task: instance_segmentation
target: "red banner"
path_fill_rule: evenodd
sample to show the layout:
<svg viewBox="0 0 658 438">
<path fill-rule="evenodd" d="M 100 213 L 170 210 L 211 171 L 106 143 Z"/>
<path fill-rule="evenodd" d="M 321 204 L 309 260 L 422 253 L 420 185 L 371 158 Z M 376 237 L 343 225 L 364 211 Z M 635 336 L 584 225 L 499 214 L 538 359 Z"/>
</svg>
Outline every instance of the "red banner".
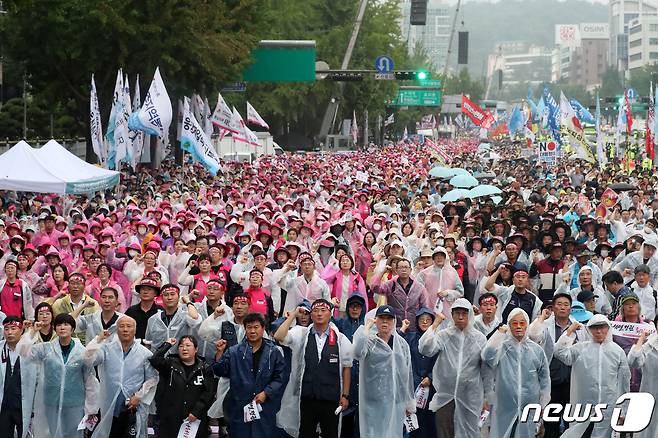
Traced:
<svg viewBox="0 0 658 438">
<path fill-rule="evenodd" d="M 484 110 L 465 96 L 463 94 L 462 99 L 462 113 L 466 114 L 473 122 L 475 124 L 484 128 L 489 128 L 494 121 L 494 119 L 491 113 Z"/>
</svg>

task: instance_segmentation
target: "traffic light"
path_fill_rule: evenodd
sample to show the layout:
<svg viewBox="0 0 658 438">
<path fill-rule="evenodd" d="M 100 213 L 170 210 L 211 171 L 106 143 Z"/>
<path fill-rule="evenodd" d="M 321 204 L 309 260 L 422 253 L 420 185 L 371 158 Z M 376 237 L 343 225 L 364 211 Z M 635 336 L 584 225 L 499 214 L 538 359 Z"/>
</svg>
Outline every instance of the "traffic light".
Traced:
<svg viewBox="0 0 658 438">
<path fill-rule="evenodd" d="M 330 73 L 327 78 L 334 81 L 346 82 L 359 81 L 363 80 L 363 73 L 344 73 Z"/>
<path fill-rule="evenodd" d="M 398 71 L 394 72 L 396 80 L 414 80 L 423 81 L 429 79 L 430 75 L 428 71 L 424 70 L 411 70 L 407 71 Z"/>
<path fill-rule="evenodd" d="M 427 6 L 428 0 L 411 0 L 410 13 L 410 25 L 425 25 L 427 18 Z"/>
</svg>

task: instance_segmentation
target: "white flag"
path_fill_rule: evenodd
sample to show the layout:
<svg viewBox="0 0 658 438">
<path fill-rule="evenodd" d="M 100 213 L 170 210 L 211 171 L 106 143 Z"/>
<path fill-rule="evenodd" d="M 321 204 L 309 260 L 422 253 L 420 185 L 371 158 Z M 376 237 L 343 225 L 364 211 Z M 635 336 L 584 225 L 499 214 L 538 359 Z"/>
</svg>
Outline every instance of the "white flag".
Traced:
<svg viewBox="0 0 658 438">
<path fill-rule="evenodd" d="M 102 166 L 105 160 L 105 151 L 103 146 L 102 125 L 98 99 L 94 78 L 92 73 L 91 83 L 90 106 L 90 126 L 92 146 L 95 154 L 96 154 Z"/>
<path fill-rule="evenodd" d="M 156 68 L 155 74 L 150 86 L 143 105 L 139 111 L 132 114 L 130 118 L 130 129 L 142 131 L 150 135 L 158 136 L 166 144 L 168 140 L 168 131 L 172 120 L 173 114 L 172 105 L 158 68 Z"/>
<path fill-rule="evenodd" d="M 145 135 L 144 132 L 131 130 L 130 132 L 132 141 L 132 147 L 133 149 L 131 158 L 131 165 L 134 171 L 136 170 L 137 164 L 141 161 L 141 157 L 144 146 L 144 139 Z M 137 75 L 135 86 L 134 96 L 132 104 L 132 111 L 135 112 L 139 111 L 141 104 L 141 99 L 139 81 L 139 75 Z"/>
<path fill-rule="evenodd" d="M 106 162 L 108 168 L 115 168 L 116 146 L 115 135 L 116 121 L 118 113 L 122 104 L 123 82 L 123 75 L 121 69 L 119 69 L 117 75 L 113 96 L 112 105 L 110 113 L 105 137 L 107 142 Z"/>
<path fill-rule="evenodd" d="M 212 114 L 212 110 L 210 109 L 207 97 L 204 99 L 203 122 L 203 128 L 204 132 L 209 139 L 212 136 L 214 128 L 211 120 Z"/>
<path fill-rule="evenodd" d="M 223 130 L 232 133 L 237 133 L 241 126 L 236 126 L 233 121 L 234 118 L 233 113 L 221 95 L 221 93 L 218 93 L 218 99 L 216 107 L 213 113 L 211 118 L 211 122 L 218 127 Z"/>
<path fill-rule="evenodd" d="M 357 143 L 358 137 L 358 129 L 357 124 L 355 110 L 353 113 L 353 117 L 350 132 L 350 134 L 355 145 Z"/>
<path fill-rule="evenodd" d="M 247 121 L 252 124 L 260 126 L 268 130 L 269 132 L 269 126 L 261 117 L 252 105 L 247 101 Z"/>
<path fill-rule="evenodd" d="M 596 162 L 585 137 L 582 133 L 583 129 L 579 119 L 576 115 L 575 111 L 566 97 L 563 92 L 561 92 L 560 101 L 560 107 L 561 125 L 563 129 L 567 130 L 569 142 L 576 153 L 578 157 L 592 163 Z"/>
<path fill-rule="evenodd" d="M 219 158 L 212 144 L 201 128 L 191 111 L 189 101 L 186 97 L 185 99 L 181 137 L 181 147 L 192 155 L 195 161 L 202 163 L 211 174 L 216 175 L 220 167 Z"/>
<path fill-rule="evenodd" d="M 237 109 L 233 106 L 233 124 L 236 126 L 240 126 L 239 132 L 234 133 L 233 136 L 236 141 L 245 143 L 254 146 L 260 147 L 262 146 L 258 138 L 245 124 Z"/>
</svg>

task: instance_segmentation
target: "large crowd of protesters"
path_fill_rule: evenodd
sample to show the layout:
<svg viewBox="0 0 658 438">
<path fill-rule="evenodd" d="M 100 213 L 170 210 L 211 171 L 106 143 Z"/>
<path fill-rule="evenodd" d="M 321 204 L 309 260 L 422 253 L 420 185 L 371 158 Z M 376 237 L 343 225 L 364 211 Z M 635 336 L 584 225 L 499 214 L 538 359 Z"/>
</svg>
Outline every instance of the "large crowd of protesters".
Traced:
<svg viewBox="0 0 658 438">
<path fill-rule="evenodd" d="M 212 428 L 229 437 L 362 438 L 510 438 L 559 437 L 567 428 L 582 427 L 584 437 L 610 438 L 612 411 L 620 394 L 642 391 L 658 396 L 658 253 L 658 180 L 652 171 L 626 171 L 613 163 L 602 169 L 585 162 L 563 158 L 549 164 L 520 156 L 517 144 L 495 143 L 492 154 L 477 153 L 478 141 L 466 137 L 443 144 L 452 160 L 448 167 L 467 170 L 480 183 L 500 188 L 499 195 L 442 199 L 456 187 L 430 170 L 445 164 L 424 146 L 405 143 L 353 153 L 264 156 L 251 163 L 225 163 L 216 177 L 206 174 L 199 165 L 165 161 L 160 169 L 123 175 L 118 188 L 88 196 L 0 192 L 0 305 L 2 324 L 0 376 L 0 435 L 7 437 L 147 437 L 210 436 Z M 606 404 L 603 421 L 578 424 L 521 415 L 527 405 Z M 658 419 L 655 415 L 648 427 L 633 437 L 658 437 Z"/>
</svg>

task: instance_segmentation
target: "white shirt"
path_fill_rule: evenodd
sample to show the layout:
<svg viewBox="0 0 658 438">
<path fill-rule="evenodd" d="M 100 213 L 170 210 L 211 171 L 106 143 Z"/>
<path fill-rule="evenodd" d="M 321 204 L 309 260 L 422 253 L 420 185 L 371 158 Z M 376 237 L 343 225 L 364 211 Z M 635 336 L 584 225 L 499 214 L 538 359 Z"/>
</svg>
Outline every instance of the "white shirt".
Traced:
<svg viewBox="0 0 658 438">
<path fill-rule="evenodd" d="M 318 358 L 318 363 L 321 359 L 321 357 L 322 351 L 328 336 L 329 326 L 324 332 L 320 334 L 315 330 L 314 325 L 311 329 L 314 334 L 316 343 Z"/>
</svg>

